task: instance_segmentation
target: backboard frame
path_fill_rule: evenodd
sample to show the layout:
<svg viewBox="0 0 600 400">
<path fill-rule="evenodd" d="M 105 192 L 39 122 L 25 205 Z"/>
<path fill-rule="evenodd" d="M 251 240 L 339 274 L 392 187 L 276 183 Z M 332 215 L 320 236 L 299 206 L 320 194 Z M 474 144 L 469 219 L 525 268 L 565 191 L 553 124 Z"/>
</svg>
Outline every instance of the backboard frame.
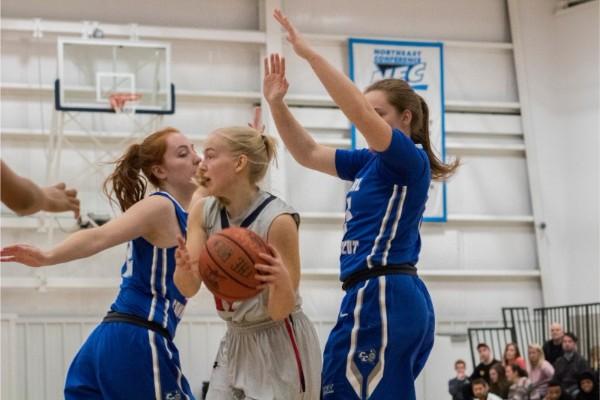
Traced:
<svg viewBox="0 0 600 400">
<path fill-rule="evenodd" d="M 175 86 L 170 80 L 171 74 L 170 55 L 170 43 L 132 40 L 93 39 L 81 38 L 71 38 L 59 37 L 57 42 L 58 58 L 58 77 L 55 81 L 54 90 L 55 109 L 61 111 L 117 113 L 117 111 L 112 108 L 109 102 L 97 101 L 97 95 L 94 97 L 97 104 L 86 104 L 85 106 L 78 104 L 65 102 L 65 88 L 60 77 L 64 77 L 65 69 L 65 45 L 98 46 L 125 48 L 123 47 L 140 48 L 160 48 L 165 50 L 165 83 L 168 89 L 166 100 L 168 107 L 146 106 L 138 105 L 135 109 L 135 113 L 140 114 L 148 114 L 165 115 L 174 114 L 175 110 Z M 97 81 L 91 89 L 97 93 L 99 89 Z M 118 73 L 113 73 L 113 75 L 118 75 Z"/>
</svg>

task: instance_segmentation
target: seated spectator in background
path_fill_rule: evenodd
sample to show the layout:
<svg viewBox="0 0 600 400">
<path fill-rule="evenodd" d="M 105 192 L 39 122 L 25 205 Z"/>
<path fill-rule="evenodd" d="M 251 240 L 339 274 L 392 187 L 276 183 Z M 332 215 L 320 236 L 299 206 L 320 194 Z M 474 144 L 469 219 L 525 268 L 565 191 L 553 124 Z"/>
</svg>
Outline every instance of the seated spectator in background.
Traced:
<svg viewBox="0 0 600 400">
<path fill-rule="evenodd" d="M 572 397 L 578 393 L 579 389 L 577 378 L 580 374 L 588 370 L 588 363 L 577 351 L 577 336 L 573 333 L 568 332 L 564 334 L 562 342 L 563 350 L 563 355 L 556 360 L 554 364 L 555 372 L 554 378 L 562 385 L 564 391 Z"/>
<path fill-rule="evenodd" d="M 573 398 L 564 392 L 560 384 L 557 380 L 552 379 L 548 384 L 548 388 L 547 393 L 543 400 L 573 400 Z"/>
<path fill-rule="evenodd" d="M 600 346 L 592 346 L 589 354 L 588 363 L 594 376 L 595 380 L 596 386 L 600 386 Z"/>
<path fill-rule="evenodd" d="M 591 371 L 586 371 L 580 374 L 578 378 L 578 383 L 580 391 L 574 400 L 596 400 L 600 399 L 600 393 L 598 387 L 598 382 L 596 381 L 595 374 Z"/>
<path fill-rule="evenodd" d="M 480 363 L 476 366 L 471 376 L 471 382 L 478 378 L 483 378 L 489 385 L 490 381 L 489 376 L 489 371 L 492 365 L 500 362 L 494 358 L 491 351 L 489 347 L 486 343 L 478 343 L 477 350 L 479 354 Z"/>
<path fill-rule="evenodd" d="M 524 370 L 526 370 L 526 364 L 525 359 L 521 356 L 517 343 L 510 343 L 506 344 L 503 356 L 502 362 L 505 369 L 508 365 L 517 364 Z"/>
<path fill-rule="evenodd" d="M 508 394 L 507 399 L 510 400 L 530 400 L 530 394 L 532 391 L 532 385 L 525 370 L 515 363 L 507 366 L 506 369 L 506 375 L 507 379 L 511 384 Z"/>
<path fill-rule="evenodd" d="M 545 359 L 542 347 L 538 344 L 532 344 L 528 346 L 529 370 L 529 378 L 532 384 L 532 391 L 530 395 L 530 400 L 538 400 L 543 399 L 546 394 L 548 386 L 548 383 L 552 378 L 554 374 L 554 367 Z"/>
<path fill-rule="evenodd" d="M 475 399 L 480 400 L 502 400 L 502 398 L 492 393 L 489 393 L 489 387 L 487 382 L 482 378 L 478 378 L 472 381 L 472 388 L 473 394 Z"/>
<path fill-rule="evenodd" d="M 464 360 L 459 359 L 454 362 L 454 368 L 456 373 L 456 377 L 448 381 L 449 392 L 452 396 L 452 400 L 467 400 L 470 398 L 464 396 L 469 391 L 464 389 L 470 387 L 470 381 L 466 374 L 466 364 Z"/>
<path fill-rule="evenodd" d="M 561 323 L 553 322 L 550 327 L 550 333 L 551 339 L 544 343 L 543 348 L 545 358 L 549 363 L 553 364 L 563 353 L 562 345 L 562 341 L 564 333 Z"/>
<path fill-rule="evenodd" d="M 497 395 L 503 399 L 507 398 L 510 385 L 506 377 L 505 373 L 505 369 L 500 363 L 496 363 L 491 366 L 489 373 L 490 377 L 489 388 L 489 392 Z"/>
</svg>

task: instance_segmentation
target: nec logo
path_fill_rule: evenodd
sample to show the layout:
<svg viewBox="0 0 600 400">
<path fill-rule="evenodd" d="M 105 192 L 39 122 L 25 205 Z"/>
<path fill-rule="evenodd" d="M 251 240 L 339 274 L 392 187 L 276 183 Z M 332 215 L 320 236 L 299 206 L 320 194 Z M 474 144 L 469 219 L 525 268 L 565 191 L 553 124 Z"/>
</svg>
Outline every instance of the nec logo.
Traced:
<svg viewBox="0 0 600 400">
<path fill-rule="evenodd" d="M 372 72 L 371 81 L 372 82 L 388 78 L 395 78 L 404 80 L 412 86 L 417 85 L 417 89 L 426 90 L 428 85 L 423 85 L 425 77 L 427 63 L 422 60 L 421 50 L 395 49 L 378 48 L 373 50 L 373 65 L 377 68 Z"/>
</svg>

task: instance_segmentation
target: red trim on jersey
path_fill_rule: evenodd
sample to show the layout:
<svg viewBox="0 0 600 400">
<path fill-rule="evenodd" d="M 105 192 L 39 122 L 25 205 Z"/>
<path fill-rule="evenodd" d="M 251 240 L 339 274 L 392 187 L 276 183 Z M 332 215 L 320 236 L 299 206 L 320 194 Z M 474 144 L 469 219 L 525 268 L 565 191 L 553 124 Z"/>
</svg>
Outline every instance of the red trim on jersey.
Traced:
<svg viewBox="0 0 600 400">
<path fill-rule="evenodd" d="M 302 392 L 305 392 L 306 388 L 305 387 L 305 379 L 301 360 L 299 350 L 297 345 L 293 328 L 290 323 L 290 318 L 285 318 L 285 326 L 291 342 L 294 352 L 298 369 L 300 384 L 301 384 Z"/>
</svg>

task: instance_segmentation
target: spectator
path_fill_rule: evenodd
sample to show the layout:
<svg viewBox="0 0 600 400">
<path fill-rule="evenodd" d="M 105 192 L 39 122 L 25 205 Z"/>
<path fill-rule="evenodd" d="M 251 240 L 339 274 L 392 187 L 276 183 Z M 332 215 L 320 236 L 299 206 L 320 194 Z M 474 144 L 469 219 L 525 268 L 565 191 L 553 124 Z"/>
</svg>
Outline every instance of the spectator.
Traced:
<svg viewBox="0 0 600 400">
<path fill-rule="evenodd" d="M 563 355 L 558 358 L 554 363 L 555 373 L 554 377 L 562 386 L 565 392 L 566 392 L 573 397 L 579 391 L 577 377 L 582 373 L 588 369 L 588 363 L 577 351 L 577 336 L 573 333 L 568 332 L 563 335 L 562 343 L 563 349 Z"/>
<path fill-rule="evenodd" d="M 562 387 L 558 381 L 553 378 L 548 384 L 548 390 L 546 396 L 542 400 L 572 400 L 574 399 L 563 391 Z"/>
<path fill-rule="evenodd" d="M 545 359 L 542 347 L 538 344 L 532 344 L 528 346 L 529 368 L 529 376 L 533 389 L 530 395 L 530 400 L 538 400 L 543 399 L 546 394 L 548 386 L 548 383 L 554 374 L 554 367 Z"/>
<path fill-rule="evenodd" d="M 544 343 L 543 348 L 545 358 L 549 363 L 554 364 L 557 359 L 563 354 L 562 343 L 564 333 L 561 323 L 553 322 L 550 327 L 550 331 L 551 339 Z"/>
<path fill-rule="evenodd" d="M 482 378 L 478 378 L 473 381 L 472 386 L 473 394 L 476 400 L 503 400 L 495 394 L 489 392 L 489 386 L 487 381 Z"/>
<path fill-rule="evenodd" d="M 600 395 L 598 387 L 598 383 L 595 379 L 594 373 L 591 371 L 585 371 L 579 375 L 578 379 L 578 383 L 580 391 L 574 400 L 596 400 L 600 399 Z"/>
<path fill-rule="evenodd" d="M 489 389 L 490 393 L 495 394 L 504 399 L 508 396 L 508 393 L 510 385 L 506 378 L 505 372 L 505 368 L 500 363 L 496 363 L 491 366 L 489 371 L 490 379 Z"/>
<path fill-rule="evenodd" d="M 598 390 L 600 391 L 600 346 L 593 346 L 590 350 L 588 362 L 595 379 L 594 380 L 597 386 L 599 386 Z"/>
<path fill-rule="evenodd" d="M 454 369 L 456 373 L 456 377 L 448 381 L 449 392 L 452 396 L 452 400 L 468 400 L 469 397 L 464 396 L 468 391 L 466 388 L 470 387 L 470 381 L 466 374 L 466 364 L 464 360 L 459 359 L 454 362 Z"/>
<path fill-rule="evenodd" d="M 530 394 L 532 391 L 532 386 L 530 381 L 527 376 L 527 372 L 516 363 L 506 366 L 506 376 L 508 380 L 511 384 L 507 398 L 509 400 L 530 400 Z"/>
<path fill-rule="evenodd" d="M 503 356 L 503 365 L 506 369 L 507 365 L 518 364 L 521 369 L 526 370 L 526 366 L 525 359 L 521 355 L 517 344 L 512 342 L 507 344 L 506 344 Z"/>
<path fill-rule="evenodd" d="M 476 366 L 471 376 L 471 382 L 478 378 L 484 379 L 488 384 L 490 383 L 489 372 L 492 365 L 501 362 L 494 358 L 489 347 L 486 343 L 478 343 L 477 350 L 479 354 L 480 363 Z"/>
</svg>

